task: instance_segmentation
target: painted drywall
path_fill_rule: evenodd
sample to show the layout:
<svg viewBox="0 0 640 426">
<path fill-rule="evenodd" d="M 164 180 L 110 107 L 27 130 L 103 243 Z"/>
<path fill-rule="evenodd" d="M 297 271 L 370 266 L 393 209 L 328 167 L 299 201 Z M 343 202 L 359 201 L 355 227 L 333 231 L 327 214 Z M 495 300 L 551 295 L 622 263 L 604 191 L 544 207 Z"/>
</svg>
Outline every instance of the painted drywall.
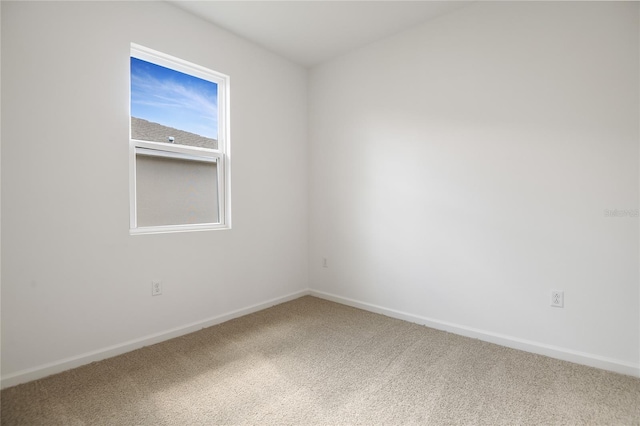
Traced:
<svg viewBox="0 0 640 426">
<path fill-rule="evenodd" d="M 92 359 L 108 347 L 110 355 L 116 353 L 121 345 L 221 316 L 307 289 L 307 89 L 306 70 L 164 2 L 1 2 L 2 9 L 2 357 L 2 378 L 35 376 L 21 373 L 45 371 L 70 360 Z M 231 76 L 232 230 L 131 236 L 129 232 L 129 51 L 132 41 Z M 163 295 L 151 297 L 151 280 L 162 280 Z"/>
<path fill-rule="evenodd" d="M 576 355 L 578 360 L 598 360 L 619 371 L 638 374 L 640 324 L 638 271 L 639 113 L 638 2 L 479 2 L 312 69 L 309 82 L 310 186 L 310 285 L 318 294 L 345 302 L 479 336 L 521 346 Z M 550 290 L 564 290 L 564 309 L 550 307 Z"/>
</svg>

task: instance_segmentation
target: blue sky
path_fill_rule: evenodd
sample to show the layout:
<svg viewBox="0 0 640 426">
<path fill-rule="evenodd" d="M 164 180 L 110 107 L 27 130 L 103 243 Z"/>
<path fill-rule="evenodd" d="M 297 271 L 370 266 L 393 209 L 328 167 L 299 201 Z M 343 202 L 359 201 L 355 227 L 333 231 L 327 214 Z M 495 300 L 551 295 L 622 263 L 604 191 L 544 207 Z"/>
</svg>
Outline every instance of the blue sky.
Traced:
<svg viewBox="0 0 640 426">
<path fill-rule="evenodd" d="M 207 137 L 218 139 L 217 84 L 186 74 L 132 57 L 131 58 L 131 116 L 154 122 Z"/>
</svg>

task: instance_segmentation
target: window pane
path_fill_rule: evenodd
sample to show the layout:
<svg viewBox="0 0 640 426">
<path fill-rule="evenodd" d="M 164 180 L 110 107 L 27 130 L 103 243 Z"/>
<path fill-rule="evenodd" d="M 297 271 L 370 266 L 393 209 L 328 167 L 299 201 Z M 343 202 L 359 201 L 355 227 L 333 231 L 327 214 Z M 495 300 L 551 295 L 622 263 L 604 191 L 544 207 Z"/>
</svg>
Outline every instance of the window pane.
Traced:
<svg viewBox="0 0 640 426">
<path fill-rule="evenodd" d="M 217 149 L 218 129 L 218 87 L 216 83 L 142 60 L 131 56 L 131 137 L 135 139 Z"/>
<path fill-rule="evenodd" d="M 137 223 L 139 227 L 150 226 L 214 223 L 219 223 L 219 205 L 217 185 L 217 164 L 213 162 L 194 161 L 136 154 L 136 189 Z"/>
</svg>

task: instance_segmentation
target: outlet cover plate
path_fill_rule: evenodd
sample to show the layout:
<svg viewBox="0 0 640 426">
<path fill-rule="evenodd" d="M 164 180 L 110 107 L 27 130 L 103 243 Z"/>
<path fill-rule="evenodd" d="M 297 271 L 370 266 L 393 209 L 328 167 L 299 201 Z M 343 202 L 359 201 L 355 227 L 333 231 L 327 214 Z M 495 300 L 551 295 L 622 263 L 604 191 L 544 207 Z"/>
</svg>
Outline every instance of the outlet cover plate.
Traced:
<svg viewBox="0 0 640 426">
<path fill-rule="evenodd" d="M 556 307 L 563 308 L 564 306 L 564 292 L 562 291 L 556 290 L 552 290 L 551 295 L 551 305 L 552 307 Z"/>
<path fill-rule="evenodd" d="M 162 285 L 161 281 L 152 281 L 152 296 L 157 296 L 162 294 Z"/>
</svg>

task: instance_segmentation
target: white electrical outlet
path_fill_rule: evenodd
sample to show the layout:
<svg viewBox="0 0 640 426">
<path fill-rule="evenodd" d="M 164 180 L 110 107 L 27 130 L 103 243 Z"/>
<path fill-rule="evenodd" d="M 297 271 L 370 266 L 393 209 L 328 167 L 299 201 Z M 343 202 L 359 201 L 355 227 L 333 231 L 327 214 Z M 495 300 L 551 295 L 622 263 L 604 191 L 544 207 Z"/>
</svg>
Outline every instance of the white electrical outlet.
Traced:
<svg viewBox="0 0 640 426">
<path fill-rule="evenodd" d="M 157 296 L 162 294 L 162 285 L 161 281 L 152 281 L 152 296 Z"/>
<path fill-rule="evenodd" d="M 563 308 L 564 306 L 564 292 L 562 291 L 552 290 L 551 295 L 551 305 L 552 307 L 556 307 Z"/>
</svg>

